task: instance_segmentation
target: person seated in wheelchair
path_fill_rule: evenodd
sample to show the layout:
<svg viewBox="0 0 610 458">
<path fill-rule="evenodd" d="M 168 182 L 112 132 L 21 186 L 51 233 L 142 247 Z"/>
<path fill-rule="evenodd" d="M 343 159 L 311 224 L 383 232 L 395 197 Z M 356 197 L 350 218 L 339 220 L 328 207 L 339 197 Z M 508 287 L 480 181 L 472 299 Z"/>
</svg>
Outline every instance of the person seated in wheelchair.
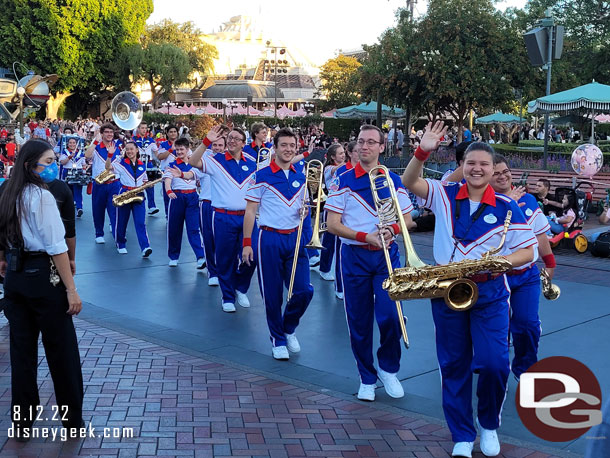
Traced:
<svg viewBox="0 0 610 458">
<path fill-rule="evenodd" d="M 553 212 L 548 216 L 549 224 L 551 228 L 550 231 L 553 234 L 558 234 L 571 231 L 577 225 L 578 221 L 577 215 L 579 211 L 576 196 L 573 194 L 568 193 L 563 195 L 562 204 L 563 214 L 559 218 Z"/>
</svg>

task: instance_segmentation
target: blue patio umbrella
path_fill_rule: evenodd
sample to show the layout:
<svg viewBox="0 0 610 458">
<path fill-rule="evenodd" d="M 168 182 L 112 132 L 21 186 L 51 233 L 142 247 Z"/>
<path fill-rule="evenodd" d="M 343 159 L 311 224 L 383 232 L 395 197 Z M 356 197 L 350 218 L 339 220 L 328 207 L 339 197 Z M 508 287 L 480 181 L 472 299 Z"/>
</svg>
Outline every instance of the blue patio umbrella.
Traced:
<svg viewBox="0 0 610 458">
<path fill-rule="evenodd" d="M 474 124 L 483 124 L 481 125 L 490 124 L 508 124 L 523 123 L 523 119 L 511 114 L 506 114 L 501 112 L 497 112 L 492 114 L 482 117 L 476 119 Z"/>
<path fill-rule="evenodd" d="M 377 102 L 369 102 L 337 109 L 334 114 L 334 118 L 347 119 L 362 119 L 375 118 L 377 111 Z M 382 117 L 387 119 L 390 118 L 399 118 L 405 116 L 405 111 L 399 108 L 390 107 L 386 105 L 382 105 Z"/>
</svg>

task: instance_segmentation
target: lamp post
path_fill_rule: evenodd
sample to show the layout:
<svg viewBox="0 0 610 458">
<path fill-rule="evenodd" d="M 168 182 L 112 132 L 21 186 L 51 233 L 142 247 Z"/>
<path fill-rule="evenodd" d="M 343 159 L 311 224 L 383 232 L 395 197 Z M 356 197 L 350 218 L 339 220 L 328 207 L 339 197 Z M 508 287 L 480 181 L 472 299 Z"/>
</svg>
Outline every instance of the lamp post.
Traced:
<svg viewBox="0 0 610 458">
<path fill-rule="evenodd" d="M 225 98 L 222 99 L 223 111 L 223 123 L 226 123 L 226 109 L 228 102 L 229 101 Z"/>
<path fill-rule="evenodd" d="M 170 108 L 176 105 L 174 103 L 170 101 L 165 101 L 167 102 L 163 102 L 162 105 L 163 106 L 167 108 L 167 113 L 169 116 L 170 112 Z"/>
<path fill-rule="evenodd" d="M 303 107 L 309 116 L 314 110 L 315 106 L 313 103 L 309 102 L 305 102 L 303 105 Z"/>
<path fill-rule="evenodd" d="M 523 93 L 522 89 L 513 89 L 514 95 L 517 98 L 519 98 L 519 139 L 521 139 L 522 123 L 522 111 Z"/>
<path fill-rule="evenodd" d="M 277 118 L 277 79 L 278 71 L 286 73 L 288 72 L 287 68 L 281 68 L 278 70 L 278 64 L 282 67 L 288 67 L 288 60 L 278 60 L 278 48 L 280 56 L 284 55 L 286 51 L 285 47 L 271 46 L 271 41 L 267 41 L 266 44 L 267 49 L 272 50 L 274 58 L 271 62 L 275 68 L 271 69 L 269 67 L 265 67 L 265 70 L 270 70 L 274 75 L 274 118 L 278 119 Z M 265 64 L 269 64 L 269 60 L 265 60 Z"/>
<path fill-rule="evenodd" d="M 24 134 L 23 112 L 23 99 L 25 95 L 25 91 L 24 87 L 20 86 L 17 89 L 17 94 L 19 98 L 19 105 L 20 109 L 19 114 L 19 130 L 21 138 L 23 138 Z"/>
</svg>

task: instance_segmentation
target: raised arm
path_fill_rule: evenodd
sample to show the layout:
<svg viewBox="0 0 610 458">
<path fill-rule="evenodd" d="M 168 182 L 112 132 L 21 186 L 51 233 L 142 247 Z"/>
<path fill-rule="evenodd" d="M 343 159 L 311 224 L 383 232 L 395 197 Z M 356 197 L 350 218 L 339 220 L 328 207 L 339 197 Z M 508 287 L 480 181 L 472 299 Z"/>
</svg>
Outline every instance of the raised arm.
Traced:
<svg viewBox="0 0 610 458">
<path fill-rule="evenodd" d="M 98 132 L 95 137 L 94 140 L 89 146 L 85 152 L 85 158 L 90 159 L 93 155 L 94 150 L 97 145 L 101 140 L 101 134 Z"/>
<path fill-rule="evenodd" d="M 442 137 L 446 134 L 447 128 L 442 121 L 437 121 L 433 127 L 431 122 L 426 126 L 425 133 L 422 138 L 419 146 L 415 152 L 403 174 L 402 181 L 405 187 L 419 197 L 424 198 L 428 195 L 428 183 L 421 177 L 424 163 L 432 152 L 438 148 Z"/>
</svg>

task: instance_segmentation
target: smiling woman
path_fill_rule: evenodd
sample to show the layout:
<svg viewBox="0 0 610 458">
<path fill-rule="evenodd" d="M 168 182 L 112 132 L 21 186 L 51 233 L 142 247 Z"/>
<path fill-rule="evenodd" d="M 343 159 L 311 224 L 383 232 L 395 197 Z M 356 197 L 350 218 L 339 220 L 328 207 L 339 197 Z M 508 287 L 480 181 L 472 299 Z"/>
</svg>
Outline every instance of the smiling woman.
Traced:
<svg viewBox="0 0 610 458">
<path fill-rule="evenodd" d="M 497 433 L 510 368 L 507 342 L 509 329 L 509 292 L 504 274 L 482 274 L 466 277 L 476 283 L 479 294 L 476 304 L 466 311 L 456 311 L 447 307 L 442 298 L 432 299 L 432 311 L 436 329 L 436 346 L 442 377 L 443 407 L 454 444 L 453 456 L 471 456 L 477 434 L 473 418 L 471 392 L 473 369 L 479 373 L 477 393 L 479 400 L 477 424 L 481 433 L 481 450 L 487 456 L 495 456 L 501 451 Z M 468 259 L 477 260 L 496 247 L 502 246 L 500 253 L 514 270 L 532 262 L 536 238 L 515 201 L 501 194 L 496 194 L 490 184 L 494 171 L 494 149 L 485 143 L 472 143 L 465 152 L 463 169 L 465 184 L 456 183 L 444 184 L 440 181 L 420 178 L 423 166 L 428 157 L 438 146 L 447 129 L 442 122 L 430 123 L 413 158 L 401 178 L 408 189 L 424 200 L 424 205 L 435 213 L 434 256 L 437 265 L 446 265 Z M 507 230 L 502 229 L 508 214 L 512 214 Z"/>
<path fill-rule="evenodd" d="M 69 262 L 64 228 L 55 199 L 45 186 L 57 177 L 57 166 L 52 148 L 45 140 L 30 140 L 23 145 L 10 178 L 3 186 L 0 201 L 0 273 L 5 276 L 5 314 L 10 323 L 12 402 L 13 421 L 17 440 L 27 440 L 34 420 L 26 413 L 35 411 L 39 401 L 36 377 L 38 336 L 41 332 L 49 367 L 54 382 L 57 404 L 66 408 L 68 414 L 62 419 L 65 427 L 80 427 L 82 423 L 83 384 L 78 346 L 72 316 L 80 312 L 82 304 L 76 289 Z"/>
</svg>

